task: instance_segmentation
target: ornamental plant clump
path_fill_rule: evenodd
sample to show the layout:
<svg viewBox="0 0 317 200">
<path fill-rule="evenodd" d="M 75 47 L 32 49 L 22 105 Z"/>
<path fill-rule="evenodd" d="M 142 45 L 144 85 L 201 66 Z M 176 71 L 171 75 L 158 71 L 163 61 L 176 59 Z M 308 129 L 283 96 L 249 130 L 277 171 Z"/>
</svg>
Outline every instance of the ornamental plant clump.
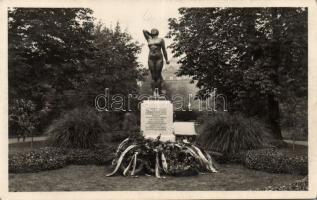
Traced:
<svg viewBox="0 0 317 200">
<path fill-rule="evenodd" d="M 160 141 L 160 135 L 155 139 L 145 139 L 140 133 L 136 133 L 127 138 L 119 145 L 114 159 L 112 163 L 114 167 L 114 171 L 106 176 L 112 176 L 119 172 L 126 176 L 130 175 L 135 176 L 139 174 L 153 174 L 160 179 L 162 174 L 169 175 L 178 176 L 197 175 L 200 171 L 217 172 L 216 168 L 214 166 L 213 160 L 208 153 L 194 145 L 186 141 L 180 142 L 164 142 Z"/>
<path fill-rule="evenodd" d="M 254 119 L 244 117 L 240 115 L 231 115 L 227 113 L 220 114 L 219 113 L 204 120 L 202 127 L 201 132 L 198 138 L 198 142 L 206 149 L 226 154 L 230 154 L 237 153 L 244 150 L 248 150 L 257 149 L 270 146 L 271 136 L 262 123 Z"/>
<path fill-rule="evenodd" d="M 67 148 L 91 148 L 95 146 L 99 142 L 101 134 L 106 134 L 107 127 L 106 124 L 96 112 L 91 108 L 85 107 L 87 108 L 75 108 L 74 110 L 70 111 L 65 114 L 51 125 L 46 132 L 49 136 L 49 140 L 52 145 L 55 146 Z"/>
<path fill-rule="evenodd" d="M 17 133 L 15 134 L 25 135 L 29 135 L 35 128 L 37 124 L 38 119 L 37 119 L 35 114 L 36 106 L 31 100 L 21 99 L 16 99 L 12 104 L 9 109 L 9 126 L 10 132 L 13 131 Z"/>
</svg>

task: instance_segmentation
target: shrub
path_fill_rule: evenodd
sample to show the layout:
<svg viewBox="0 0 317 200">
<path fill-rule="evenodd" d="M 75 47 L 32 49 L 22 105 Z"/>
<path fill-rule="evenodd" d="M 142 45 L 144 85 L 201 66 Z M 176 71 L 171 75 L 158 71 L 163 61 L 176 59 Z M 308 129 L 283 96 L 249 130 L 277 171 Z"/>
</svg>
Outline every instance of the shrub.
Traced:
<svg viewBox="0 0 317 200">
<path fill-rule="evenodd" d="M 247 168 L 265 171 L 275 173 L 285 173 L 296 174 L 307 175 L 308 171 L 308 161 L 307 156 L 302 156 L 288 155 L 276 149 L 271 148 L 271 149 L 254 150 L 246 152 L 245 159 L 244 163 Z"/>
<path fill-rule="evenodd" d="M 100 116 L 91 108 L 85 107 L 87 108 L 77 108 L 64 114 L 61 118 L 53 122 L 46 132 L 49 136 L 49 140 L 52 145 L 61 147 L 70 148 L 90 148 L 100 141 L 100 134 L 106 133 L 107 128 L 106 123 L 102 121 Z"/>
<path fill-rule="evenodd" d="M 135 134 L 140 132 L 139 127 L 135 127 L 134 129 L 128 130 L 112 131 L 110 136 L 111 137 L 107 138 L 111 140 L 111 142 L 119 143 L 121 142 L 128 137 L 129 137 Z"/>
<path fill-rule="evenodd" d="M 121 130 L 119 131 L 112 131 L 111 134 L 110 138 L 111 142 L 119 142 L 119 143 L 128 137 L 129 137 L 129 132 Z"/>
<path fill-rule="evenodd" d="M 9 173 L 17 173 L 36 172 L 55 169 L 62 168 L 66 166 L 71 164 L 80 165 L 90 164 L 101 165 L 110 164 L 114 156 L 111 148 L 93 149 L 94 150 L 84 149 L 64 149 L 53 147 L 46 147 L 28 152 L 18 153 L 9 155 Z"/>
<path fill-rule="evenodd" d="M 66 166 L 67 160 L 66 156 L 65 155 L 65 151 L 59 148 L 45 147 L 34 151 L 23 153 L 18 153 L 10 155 L 9 156 L 9 172 L 13 173 L 36 172 L 46 170 L 57 169 Z"/>
<path fill-rule="evenodd" d="M 270 139 L 270 135 L 269 133 L 262 123 L 254 119 L 244 117 L 240 115 L 231 115 L 227 113 L 221 113 L 213 116 L 209 116 L 207 119 L 203 120 L 203 124 L 198 139 L 198 141 L 204 148 L 223 153 L 228 154 L 236 153 L 242 150 L 248 150 L 261 148 L 269 146 Z"/>
<path fill-rule="evenodd" d="M 10 106 L 9 109 L 9 134 L 11 135 L 16 134 L 19 136 L 28 136 L 29 134 L 34 132 L 36 125 L 37 127 L 38 121 L 36 114 L 35 116 L 35 111 L 36 105 L 30 100 L 20 99 L 16 99 L 18 100 L 13 101 Z"/>
<path fill-rule="evenodd" d="M 110 149 L 96 149 L 92 150 L 86 149 L 69 149 L 67 153 L 67 163 L 69 164 L 82 165 L 90 164 L 101 165 L 110 164 L 112 161 L 114 155 L 111 152 L 110 154 Z"/>
</svg>

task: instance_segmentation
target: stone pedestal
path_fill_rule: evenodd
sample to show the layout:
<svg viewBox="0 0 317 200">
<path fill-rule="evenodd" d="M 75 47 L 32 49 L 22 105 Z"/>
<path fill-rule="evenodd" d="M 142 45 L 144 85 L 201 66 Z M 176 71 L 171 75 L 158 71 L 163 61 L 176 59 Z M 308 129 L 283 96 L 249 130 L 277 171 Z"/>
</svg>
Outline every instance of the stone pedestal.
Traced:
<svg viewBox="0 0 317 200">
<path fill-rule="evenodd" d="M 155 139 L 160 135 L 161 135 L 160 140 L 163 141 L 175 141 L 175 136 L 173 133 L 173 105 L 170 101 L 164 100 L 147 100 L 141 103 L 141 131 L 142 131 L 145 138 L 150 138 Z"/>
</svg>

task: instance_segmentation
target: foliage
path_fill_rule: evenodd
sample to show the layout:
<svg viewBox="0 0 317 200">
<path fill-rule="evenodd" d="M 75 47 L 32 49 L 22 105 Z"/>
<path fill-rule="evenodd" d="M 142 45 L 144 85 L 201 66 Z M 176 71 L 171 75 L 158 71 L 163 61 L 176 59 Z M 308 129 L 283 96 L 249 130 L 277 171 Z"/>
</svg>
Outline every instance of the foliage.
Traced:
<svg viewBox="0 0 317 200">
<path fill-rule="evenodd" d="M 272 173 L 282 173 L 293 174 L 308 175 L 308 160 L 307 156 L 301 155 L 293 155 L 286 152 L 281 149 L 275 148 L 263 148 L 265 149 L 250 150 L 238 152 L 239 153 L 226 154 L 218 156 L 212 156 L 218 163 L 234 163 L 241 164 L 250 169 L 265 171 Z"/>
<path fill-rule="evenodd" d="M 28 152 L 18 153 L 9 155 L 9 173 L 17 173 L 36 172 L 49 170 L 54 169 L 62 168 L 68 165 L 86 165 L 88 164 L 103 165 L 111 163 L 112 158 L 109 148 L 87 149 L 68 149 L 52 147 L 46 147 Z"/>
<path fill-rule="evenodd" d="M 35 151 L 12 154 L 9 155 L 9 172 L 12 173 L 38 172 L 41 171 L 61 168 L 66 166 L 67 161 L 66 160 L 65 153 L 62 149 L 56 148 L 45 147 Z"/>
<path fill-rule="evenodd" d="M 93 59 L 88 60 L 89 70 L 85 75 L 85 84 L 81 85 L 80 91 L 79 91 L 82 103 L 94 106 L 95 97 L 100 94 L 105 94 L 105 89 L 109 87 L 109 94 L 118 94 L 128 96 L 128 94 L 136 94 L 138 90 L 137 80 L 141 80 L 145 70 L 140 69 L 140 65 L 137 61 L 137 54 L 139 54 L 141 50 L 141 45 L 137 42 L 133 41 L 131 35 L 121 29 L 119 22 L 114 29 L 107 28 L 101 23 L 96 25 L 94 32 L 94 55 Z M 118 104 L 114 107 L 120 107 Z M 112 99 L 112 96 L 108 97 Z"/>
<path fill-rule="evenodd" d="M 263 149 L 261 150 L 257 150 L 249 151 L 246 153 L 245 162 L 245 166 L 251 169 L 261 170 L 276 173 L 285 173 L 296 174 L 307 175 L 308 173 L 308 160 L 307 156 L 290 156 L 274 149 Z"/>
<path fill-rule="evenodd" d="M 67 112 L 62 116 L 58 119 L 53 122 L 45 133 L 49 135 L 49 141 L 55 146 L 71 148 L 90 148 L 95 146 L 99 142 L 101 134 L 107 134 L 107 122 L 101 120 L 101 117 L 91 108 L 86 107 L 82 108 L 76 108 L 73 110 Z"/>
<path fill-rule="evenodd" d="M 83 8 L 10 8 L 8 11 L 8 45 L 9 94 L 9 107 L 16 99 L 27 98 L 33 101 L 36 105 L 36 110 L 39 114 L 40 122 L 38 128 L 41 132 L 50 121 L 57 116 L 64 105 L 65 97 L 63 91 L 77 88 L 79 83 L 83 81 L 83 76 L 87 66 L 84 61 L 87 57 L 91 57 L 93 36 L 92 38 L 92 32 L 94 27 L 92 14 L 92 10 Z M 50 95 L 50 90 L 55 90 L 54 96 L 56 103 L 48 108 L 47 104 L 53 102 L 47 101 L 45 96 Z"/>
<path fill-rule="evenodd" d="M 270 135 L 263 124 L 256 120 L 250 118 L 246 118 L 241 115 L 231 115 L 227 113 L 220 113 L 209 117 L 205 119 L 202 125 L 201 132 L 198 137 L 198 141 L 204 148 L 212 150 L 218 152 L 226 154 L 237 153 L 240 151 L 261 148 L 269 145 L 270 139 Z"/>
<path fill-rule="evenodd" d="M 37 119 L 35 113 L 35 108 L 36 106 L 31 100 L 19 99 L 13 102 L 9 109 L 9 127 L 10 133 L 14 133 L 18 135 L 30 135 L 31 132 L 32 134 L 34 130 L 37 123 Z"/>
<path fill-rule="evenodd" d="M 10 8 L 8 12 L 9 39 L 9 106 L 16 99 L 27 97 L 36 104 L 36 111 L 40 111 L 42 129 L 63 111 L 72 109 L 76 107 L 85 105 L 94 106 L 95 97 L 99 94 L 104 94 L 105 88 L 109 88 L 111 93 L 125 95 L 138 92 L 137 80 L 141 79 L 145 71 L 140 69 L 140 65 L 137 61 L 137 56 L 141 48 L 137 42 L 133 41 L 131 37 L 126 31 L 122 31 L 119 24 L 113 29 L 105 27 L 100 23 L 95 23 L 92 10 L 84 8 Z M 135 107 L 135 101 L 130 104 Z"/>
<path fill-rule="evenodd" d="M 8 13 L 9 25 L 9 76 L 10 98 L 23 97 L 28 97 L 35 101 L 38 105 L 41 105 L 41 99 L 44 94 L 45 87 L 50 86 L 56 89 L 58 94 L 66 89 L 72 89 L 77 87 L 78 83 L 82 81 L 82 73 L 86 67 L 84 62 L 86 58 L 91 56 L 92 43 L 93 39 L 92 34 L 94 26 L 92 14 L 92 10 L 81 8 L 11 8 Z"/>
<path fill-rule="evenodd" d="M 95 149 L 67 149 L 67 164 L 84 165 L 92 164 L 97 165 L 101 165 L 110 164 L 113 158 L 113 154 L 111 154 L 110 148 L 99 148 Z"/>
<path fill-rule="evenodd" d="M 281 139 L 279 103 L 291 96 L 302 97 L 307 97 L 307 8 L 179 8 L 180 15 L 179 19 L 169 19 L 169 26 L 170 30 L 168 37 L 172 38 L 173 42 L 170 46 L 175 56 L 180 58 L 181 67 L 177 75 L 190 75 L 193 81 L 197 81 L 197 85 L 200 89 L 199 96 L 205 97 L 208 92 L 217 87 L 218 93 L 226 95 L 230 111 L 239 111 L 251 116 L 255 115 L 268 118 L 268 122 L 275 136 Z"/>
</svg>

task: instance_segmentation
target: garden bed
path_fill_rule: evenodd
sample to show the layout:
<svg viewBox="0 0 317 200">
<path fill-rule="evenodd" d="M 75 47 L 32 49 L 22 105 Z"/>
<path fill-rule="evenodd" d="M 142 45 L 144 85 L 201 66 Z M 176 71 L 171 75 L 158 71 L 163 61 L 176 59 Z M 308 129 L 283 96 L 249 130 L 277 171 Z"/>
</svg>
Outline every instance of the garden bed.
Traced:
<svg viewBox="0 0 317 200">
<path fill-rule="evenodd" d="M 136 178 L 120 176 L 106 177 L 107 173 L 111 172 L 112 169 L 110 165 L 105 166 L 87 165 L 83 166 L 77 165 L 71 165 L 61 169 L 46 171 L 35 173 L 31 173 L 9 174 L 9 192 L 16 192 L 39 191 L 135 191 L 154 190 L 186 191 L 197 190 L 209 191 L 254 190 L 260 190 L 276 188 L 295 182 L 304 178 L 304 176 L 299 175 L 281 174 L 277 174 L 247 169 L 241 165 L 233 164 L 224 164 L 218 173 L 211 173 L 201 174 L 197 176 L 183 177 L 177 177 L 169 176 L 164 179 L 158 179 L 153 176 L 140 176 Z"/>
<path fill-rule="evenodd" d="M 271 156 L 266 156 L 261 149 L 259 154 L 255 151 L 251 151 L 257 160 L 250 167 L 254 169 L 249 169 L 240 164 L 224 163 L 219 165 L 219 172 L 202 174 L 195 176 L 177 177 L 169 176 L 165 179 L 156 179 L 154 175 L 150 177 L 142 175 L 137 178 L 125 177 L 120 175 L 112 177 L 106 177 L 114 168 L 110 165 L 111 159 L 115 145 L 110 145 L 105 151 L 101 150 L 60 149 L 56 148 L 43 148 L 40 142 L 32 152 L 27 146 L 21 144 L 17 145 L 10 145 L 10 150 L 15 149 L 10 155 L 10 162 L 9 187 L 10 191 L 100 191 L 123 190 L 192 190 L 294 190 L 303 190 L 307 189 L 307 180 L 304 179 L 307 172 L 301 173 L 274 173 L 273 172 L 280 172 L 275 170 L 271 171 L 269 167 L 262 170 L 262 166 L 273 166 L 270 164 L 262 161 L 261 157 L 266 157 L 271 158 Z M 302 147 L 293 152 L 290 148 L 278 149 L 278 151 L 289 157 L 307 156 L 307 147 Z M 306 166 L 295 162 L 291 159 L 292 163 L 296 164 L 294 169 L 305 169 Z M 286 160 L 278 155 L 279 160 Z M 36 173 L 23 173 L 25 172 L 38 172 Z M 55 161 L 54 157 L 60 159 Z M 24 160 L 28 162 L 19 163 Z M 29 162 L 27 158 L 32 158 Z M 257 181 L 261 178 L 261 182 Z M 261 171 L 266 170 L 267 172 Z"/>
</svg>

